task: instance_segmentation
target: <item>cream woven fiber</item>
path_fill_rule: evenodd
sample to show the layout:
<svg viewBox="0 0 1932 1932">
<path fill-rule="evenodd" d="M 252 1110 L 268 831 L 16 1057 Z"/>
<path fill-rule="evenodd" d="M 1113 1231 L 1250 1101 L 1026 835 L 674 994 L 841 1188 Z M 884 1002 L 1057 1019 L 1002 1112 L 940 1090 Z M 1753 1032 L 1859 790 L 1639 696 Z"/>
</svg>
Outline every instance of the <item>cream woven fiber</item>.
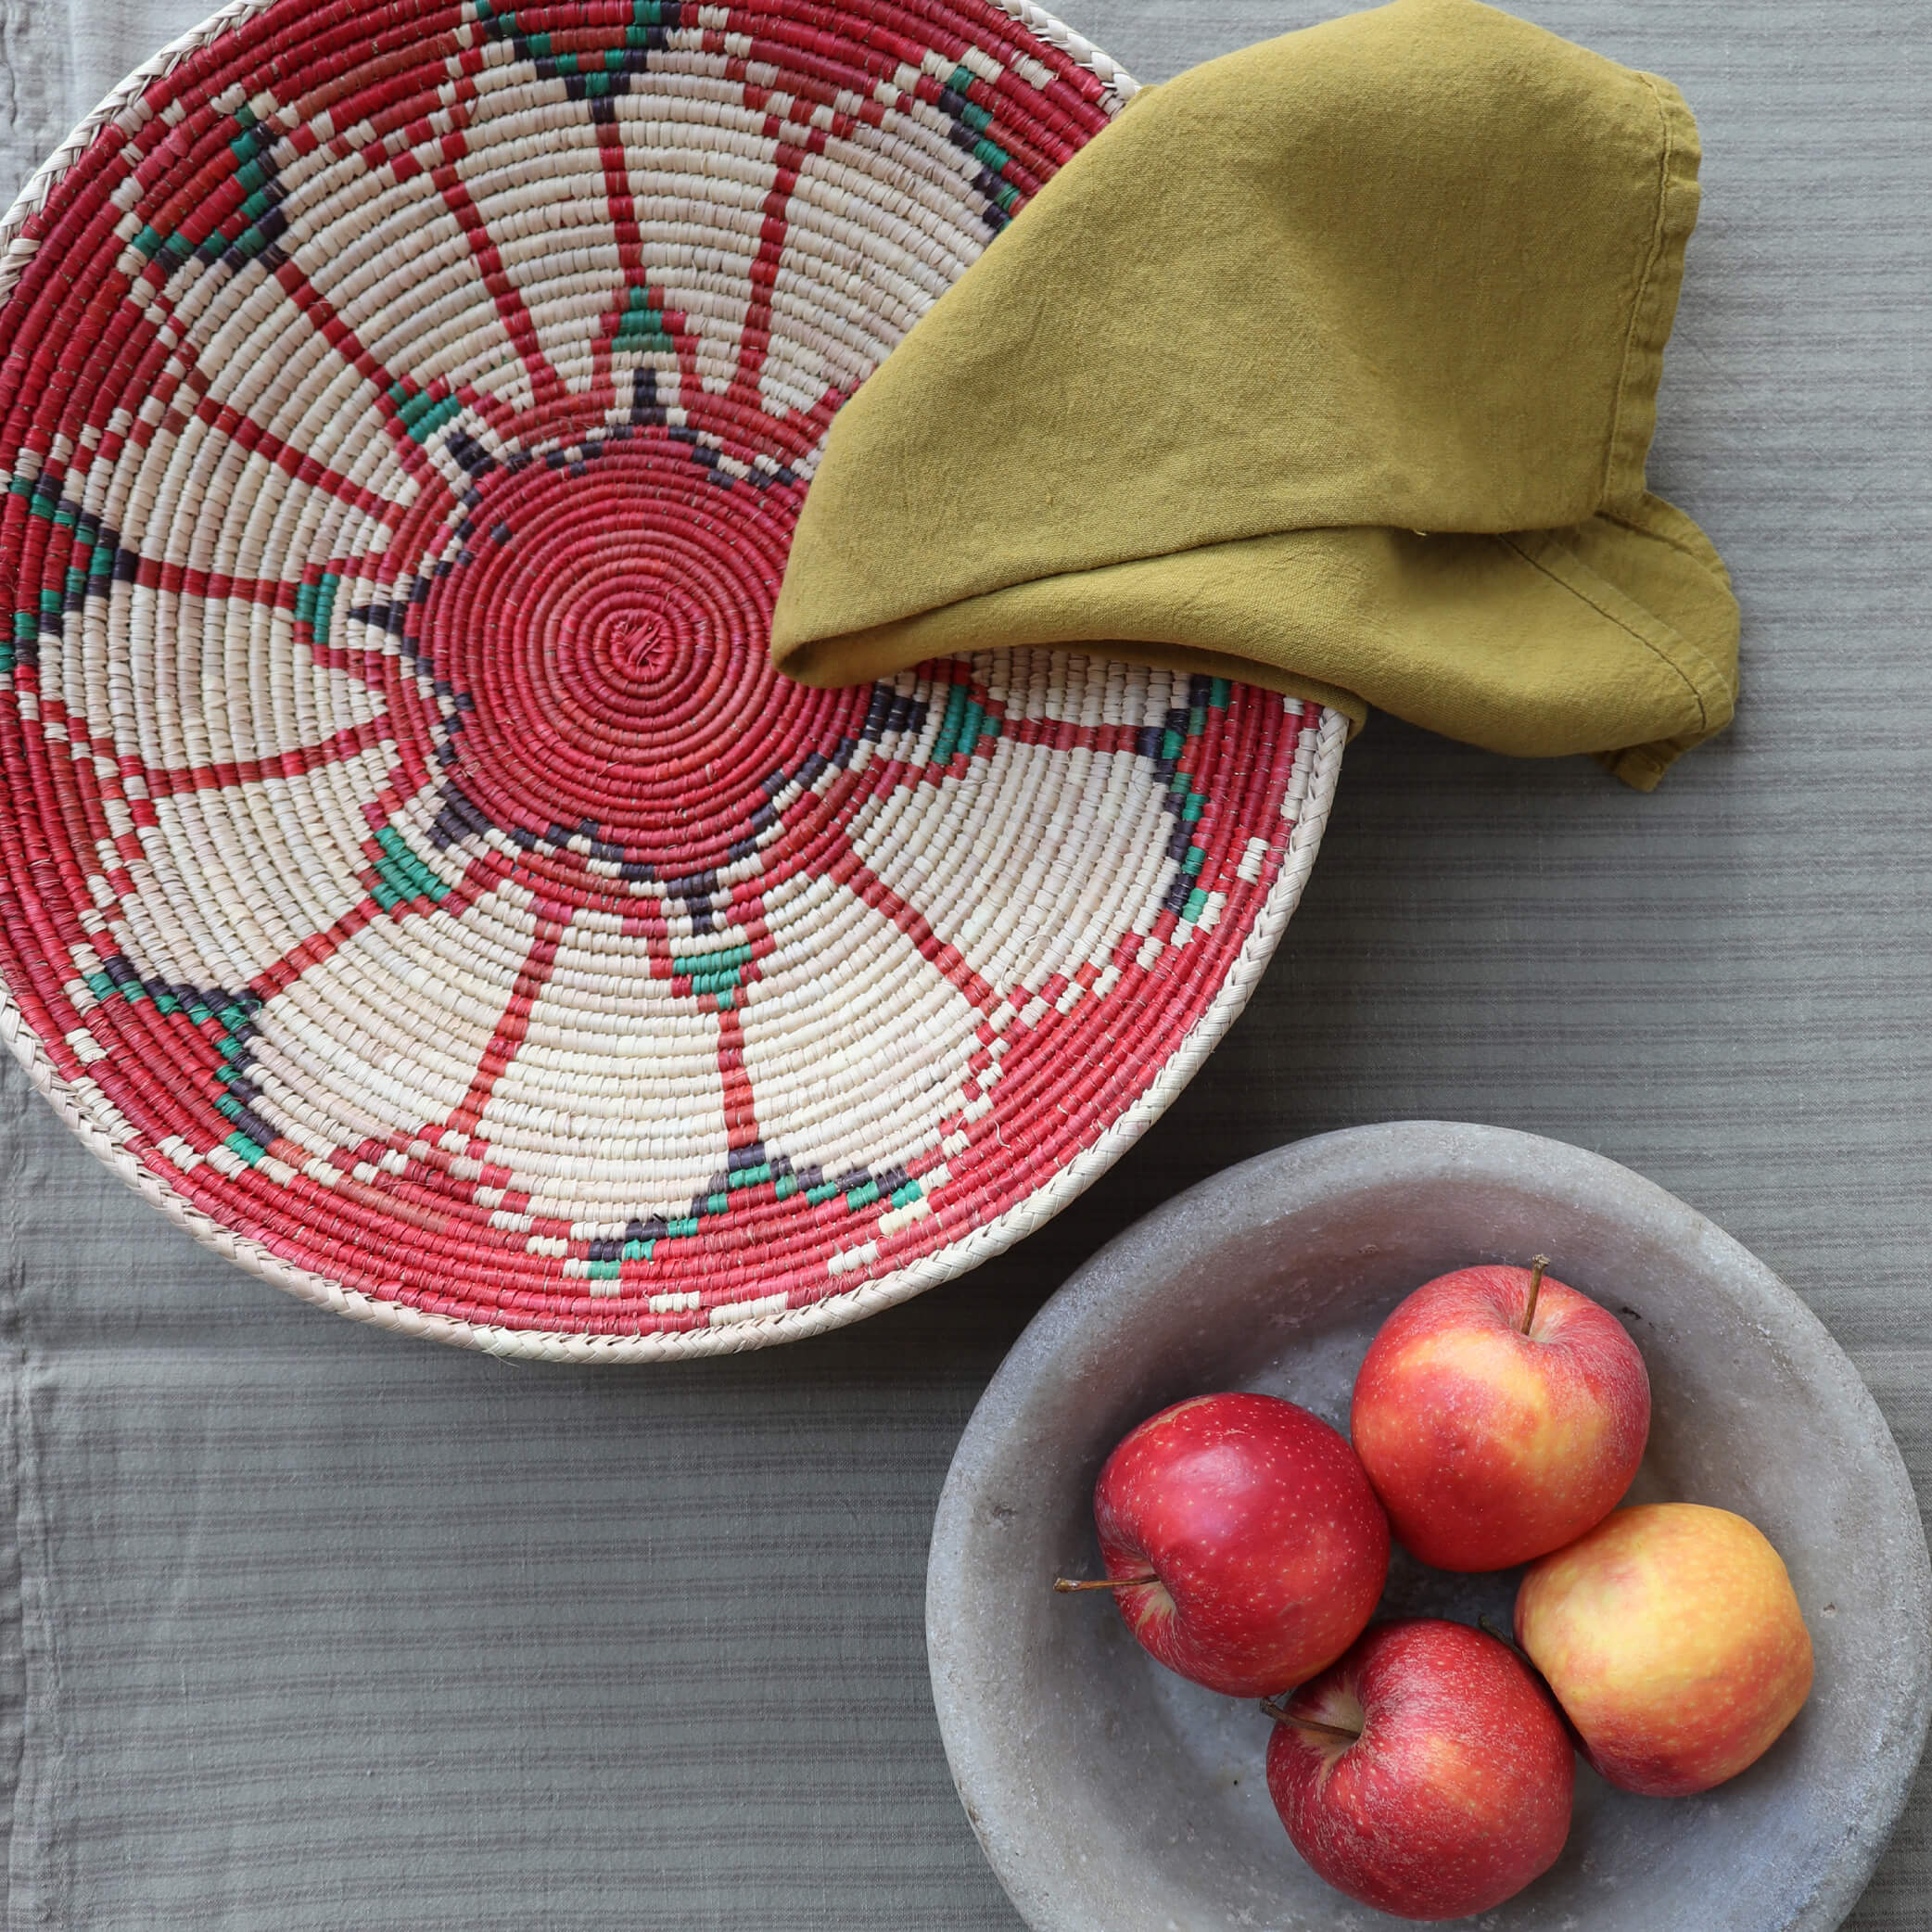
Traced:
<svg viewBox="0 0 1932 1932">
<path fill-rule="evenodd" d="M 1134 90 L 1114 63 L 1036 7 L 993 0 L 698 6 L 665 0 L 307 6 L 234 5 L 127 80 L 38 172 L 0 228 L 0 586 L 14 626 L 0 687 L 0 1032 L 71 1128 L 129 1183 L 206 1244 L 300 1298 L 380 1326 L 522 1358 L 625 1362 L 757 1347 L 854 1320 L 963 1272 L 1042 1224 L 1113 1162 L 1178 1093 L 1247 1000 L 1297 900 L 1332 799 L 1345 729 L 1336 716 L 1256 691 L 1064 653 L 988 654 L 845 693 L 804 692 L 770 672 L 768 622 L 792 527 L 833 412 L 1041 184 Z"/>
</svg>

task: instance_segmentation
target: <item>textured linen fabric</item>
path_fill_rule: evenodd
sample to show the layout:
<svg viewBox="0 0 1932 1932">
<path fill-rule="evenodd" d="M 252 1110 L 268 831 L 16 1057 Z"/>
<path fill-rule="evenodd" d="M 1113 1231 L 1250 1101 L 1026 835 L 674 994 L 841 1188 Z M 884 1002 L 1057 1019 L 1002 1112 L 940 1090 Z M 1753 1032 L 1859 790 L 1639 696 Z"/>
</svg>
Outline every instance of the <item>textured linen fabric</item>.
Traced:
<svg viewBox="0 0 1932 1932">
<path fill-rule="evenodd" d="M 1722 562 L 1695 522 L 1645 488 L 1659 384 L 1697 204 L 1697 131 L 1678 90 L 1475 0 L 1403 0 L 1269 40 L 1148 90 L 1052 179 L 840 413 L 800 518 L 772 628 L 778 667 L 816 685 L 881 677 L 955 651 L 1061 644 L 1267 684 L 1365 718 L 1367 704 L 1488 749 L 1537 756 L 1592 751 L 1639 789 L 1731 719 L 1736 696 L 1738 611 Z"/>
<path fill-rule="evenodd" d="M 1173 1112 L 1104 1181 L 1041 1234 L 974 1276 L 851 1329 L 769 1354 L 621 1374 L 522 1369 L 377 1335 L 294 1303 L 196 1247 L 95 1164 L 7 1061 L 0 1075 L 0 1775 L 8 1926 L 613 1932 L 1018 1932 L 948 1786 L 925 1682 L 921 1607 L 929 1519 L 956 1437 L 986 1379 L 1036 1305 L 1082 1257 L 1151 1204 L 1227 1163 L 1309 1132 L 1402 1115 L 1479 1119 L 1562 1137 L 1624 1161 L 1716 1217 L 1806 1297 L 1857 1361 L 1932 1498 L 1932 1192 L 1924 1125 L 1932 1114 L 1932 667 L 1923 602 L 1932 573 L 1932 309 L 1924 209 L 1932 203 L 1932 15 L 1915 0 L 1538 0 L 1542 25 L 1680 83 L 1702 123 L 1707 197 L 1666 378 L 1651 482 L 1697 508 L 1744 592 L 1749 693 L 1735 724 L 1642 800 L 1585 762 L 1514 763 L 1379 719 L 1350 752 L 1336 813 L 1303 905 L 1249 1011 Z M 196 0 L 0 0 L 0 160 L 17 174 L 128 68 L 191 21 Z M 1260 0 L 1086 0 L 1076 24 L 1150 81 L 1333 10 Z M 1853 1932 L 1924 1932 L 1932 1884 L 1932 1779 L 1923 1779 Z"/>
</svg>

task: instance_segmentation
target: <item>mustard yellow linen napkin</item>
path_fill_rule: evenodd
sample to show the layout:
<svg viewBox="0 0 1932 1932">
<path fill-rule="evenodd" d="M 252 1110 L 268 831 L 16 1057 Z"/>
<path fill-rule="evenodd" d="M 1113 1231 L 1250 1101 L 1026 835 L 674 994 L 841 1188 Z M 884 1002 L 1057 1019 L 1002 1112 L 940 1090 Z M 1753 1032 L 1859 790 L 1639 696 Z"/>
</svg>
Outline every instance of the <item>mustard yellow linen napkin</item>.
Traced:
<svg viewBox="0 0 1932 1932">
<path fill-rule="evenodd" d="M 837 417 L 799 523 L 773 626 L 776 664 L 808 685 L 863 681 L 941 655 L 1006 646 L 1061 645 L 1229 677 L 1332 704 L 1359 724 L 1371 705 L 1493 750 L 1532 756 L 1593 752 L 1628 783 L 1648 790 L 1674 757 L 1729 721 L 1736 694 L 1737 609 L 1722 560 L 1693 521 L 1645 488 L 1658 385 L 1698 197 L 1697 127 L 1678 91 L 1473 0 L 1399 0 L 1210 62 L 1143 95 L 1060 172 L 908 337 Z"/>
</svg>

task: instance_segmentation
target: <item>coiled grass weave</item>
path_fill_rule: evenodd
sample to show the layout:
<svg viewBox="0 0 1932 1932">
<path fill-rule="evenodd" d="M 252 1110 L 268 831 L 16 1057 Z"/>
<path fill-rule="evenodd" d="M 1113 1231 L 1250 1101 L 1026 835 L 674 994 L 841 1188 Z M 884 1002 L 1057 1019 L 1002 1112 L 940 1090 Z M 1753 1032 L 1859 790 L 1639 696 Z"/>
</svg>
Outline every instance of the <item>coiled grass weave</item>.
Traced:
<svg viewBox="0 0 1932 1932">
<path fill-rule="evenodd" d="M 273 3 L 233 6 L 127 82 L 30 184 L 0 235 L 0 1029 L 66 1119 L 121 1175 L 205 1241 L 282 1287 L 360 1318 L 517 1354 L 619 1359 L 751 1346 L 852 1318 L 960 1272 L 1054 1213 L 1155 1118 L 1239 1010 L 1290 911 L 1333 790 L 1341 721 L 1255 690 L 1054 651 L 948 660 L 868 688 L 812 693 L 769 670 L 766 629 L 792 527 L 833 413 L 911 324 L 1133 89 L 1111 61 L 1032 6 L 973 0 Z"/>
</svg>

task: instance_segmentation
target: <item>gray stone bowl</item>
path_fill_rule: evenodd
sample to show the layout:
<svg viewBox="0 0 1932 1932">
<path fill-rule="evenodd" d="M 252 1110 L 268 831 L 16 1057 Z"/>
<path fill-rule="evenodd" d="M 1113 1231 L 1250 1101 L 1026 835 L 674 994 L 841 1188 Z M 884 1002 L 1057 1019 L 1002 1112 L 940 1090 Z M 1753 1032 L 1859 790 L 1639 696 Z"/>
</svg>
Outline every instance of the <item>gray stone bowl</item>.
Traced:
<svg viewBox="0 0 1932 1932">
<path fill-rule="evenodd" d="M 1481 1126 L 1413 1122 L 1341 1132 L 1279 1150 L 1217 1176 L 1152 1213 L 1089 1262 L 1038 1314 L 987 1390 L 960 1442 L 936 1516 L 928 1575 L 928 1647 L 935 1701 L 952 1772 L 973 1830 L 1020 1913 L 1037 1932 L 1350 1932 L 1403 1924 L 1329 1891 L 1299 1860 L 1272 1810 L 1263 1774 L 1269 1723 L 1254 1704 L 1222 1698 L 1167 1673 L 1138 1649 L 1108 1599 L 1052 1595 L 1056 1573 L 1099 1574 L 1089 1495 L 1103 1456 L 1135 1422 L 1187 1394 L 1235 1387 L 1277 1393 L 1343 1427 L 1354 1374 L 1379 1323 L 1405 1292 L 1455 1265 L 1551 1254 L 1554 1273 L 1618 1312 L 1644 1352 L 1654 1388 L 1654 1430 L 1632 1500 L 1689 1499 L 1737 1510 L 1763 1528 L 1786 1560 L 1816 1647 L 1816 1686 L 1800 1717 L 1758 1765 L 1703 1798 L 1661 1801 L 1613 1791 L 1580 1764 L 1574 1830 L 1557 1867 L 1479 1925 L 1493 1932 L 1820 1932 L 1838 1926 L 1869 1877 L 1901 1808 L 1932 1710 L 1932 1576 L 1915 1497 L 1887 1425 L 1851 1365 L 1799 1300 L 1735 1240 L 1659 1188 L 1603 1158 L 1536 1137 Z M 1398 1550 L 1383 1609 L 1508 1621 L 1518 1573 L 1460 1579 L 1421 1570 Z"/>
</svg>

